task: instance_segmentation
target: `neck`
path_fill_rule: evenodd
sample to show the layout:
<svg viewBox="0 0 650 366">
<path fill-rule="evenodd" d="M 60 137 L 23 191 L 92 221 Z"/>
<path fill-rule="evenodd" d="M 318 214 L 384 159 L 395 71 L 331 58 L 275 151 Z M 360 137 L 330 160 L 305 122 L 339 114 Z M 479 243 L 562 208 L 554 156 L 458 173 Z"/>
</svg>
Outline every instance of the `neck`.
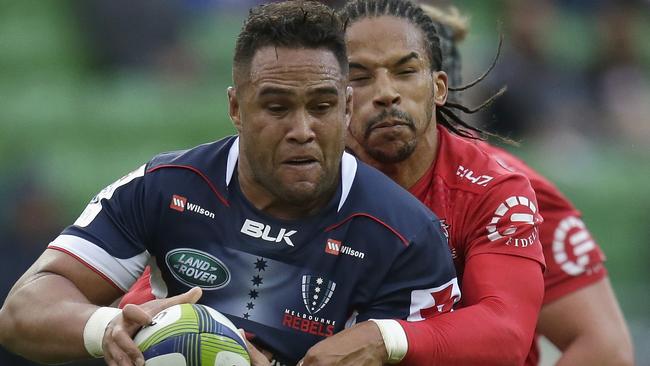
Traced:
<svg viewBox="0 0 650 366">
<path fill-rule="evenodd" d="M 423 135 L 419 140 L 415 150 L 407 159 L 396 163 L 385 163 L 379 162 L 371 158 L 364 153 L 358 155 L 361 159 L 382 172 L 405 189 L 410 189 L 427 171 L 436 158 L 438 143 L 438 135 L 435 121 L 432 121 Z"/>
<path fill-rule="evenodd" d="M 295 220 L 315 215 L 323 209 L 329 202 L 331 198 L 336 191 L 338 185 L 333 185 L 329 190 L 320 194 L 318 198 L 313 199 L 307 202 L 301 202 L 297 203 L 286 199 L 281 198 L 271 192 L 254 179 L 253 175 L 247 168 L 248 166 L 240 156 L 238 167 L 238 178 L 241 191 L 248 201 L 257 209 L 272 217 L 283 220 Z"/>
</svg>

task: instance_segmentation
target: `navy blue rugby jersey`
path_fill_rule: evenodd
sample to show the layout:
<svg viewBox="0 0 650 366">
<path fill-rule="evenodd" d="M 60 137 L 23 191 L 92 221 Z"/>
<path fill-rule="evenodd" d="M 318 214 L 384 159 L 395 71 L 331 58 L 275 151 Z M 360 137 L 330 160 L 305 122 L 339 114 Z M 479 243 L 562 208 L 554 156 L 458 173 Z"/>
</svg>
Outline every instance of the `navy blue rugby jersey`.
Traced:
<svg viewBox="0 0 650 366">
<path fill-rule="evenodd" d="M 83 262 L 122 291 L 127 291 L 148 264 L 152 267 L 151 289 L 157 298 L 175 295 L 199 285 L 204 291 L 200 303 L 213 307 L 227 316 L 238 326 L 255 335 L 255 341 L 275 354 L 280 363 L 291 364 L 303 357 L 310 346 L 354 323 L 372 318 L 391 318 L 418 321 L 448 310 L 460 295 L 448 246 L 438 220 L 426 207 L 384 175 L 345 153 L 342 159 L 340 184 L 336 193 L 319 215 L 291 221 L 276 219 L 256 209 L 241 192 L 236 173 L 239 150 L 237 137 L 227 138 L 180 152 L 162 154 L 104 189 L 92 200 L 78 219 L 50 244 L 49 248 L 66 252 Z"/>
</svg>

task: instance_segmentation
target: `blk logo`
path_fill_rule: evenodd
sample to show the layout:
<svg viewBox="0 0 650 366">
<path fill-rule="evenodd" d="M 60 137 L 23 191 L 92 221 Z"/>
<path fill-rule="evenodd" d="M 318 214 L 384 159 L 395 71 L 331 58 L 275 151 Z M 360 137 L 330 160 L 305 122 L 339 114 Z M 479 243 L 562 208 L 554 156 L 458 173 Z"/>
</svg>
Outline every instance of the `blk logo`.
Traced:
<svg viewBox="0 0 650 366">
<path fill-rule="evenodd" d="M 187 202 L 187 198 L 177 195 L 173 195 L 172 198 L 170 205 L 170 208 L 180 212 L 184 212 Z"/>
<path fill-rule="evenodd" d="M 266 241 L 280 243 L 278 242 L 284 241 L 288 245 L 293 247 L 295 245 L 291 240 L 291 236 L 298 232 L 295 230 L 288 230 L 284 228 L 280 228 L 277 236 L 271 236 L 271 230 L 272 230 L 271 226 L 248 219 L 246 219 L 240 231 L 242 233 L 249 236 L 256 238 L 260 238 Z"/>
</svg>

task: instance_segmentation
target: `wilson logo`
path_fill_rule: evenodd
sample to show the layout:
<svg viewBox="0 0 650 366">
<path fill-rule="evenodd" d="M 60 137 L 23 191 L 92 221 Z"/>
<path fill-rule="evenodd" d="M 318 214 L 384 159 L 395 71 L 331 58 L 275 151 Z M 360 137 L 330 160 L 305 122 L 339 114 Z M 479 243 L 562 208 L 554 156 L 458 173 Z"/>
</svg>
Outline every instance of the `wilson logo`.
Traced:
<svg viewBox="0 0 650 366">
<path fill-rule="evenodd" d="M 272 229 L 270 225 L 266 225 L 249 219 L 246 219 L 240 231 L 244 234 L 256 238 L 260 238 L 266 241 L 280 243 L 278 242 L 284 241 L 288 245 L 293 247 L 294 245 L 290 237 L 298 232 L 295 230 L 288 230 L 284 228 L 280 228 L 280 229 L 276 236 L 272 236 L 271 233 Z"/>
<path fill-rule="evenodd" d="M 182 212 L 186 210 L 214 219 L 215 215 L 214 213 L 201 207 L 200 205 L 188 202 L 187 198 L 182 196 L 177 195 L 173 195 L 170 205 L 170 208 L 177 211 Z"/>
<path fill-rule="evenodd" d="M 330 239 L 328 239 L 326 244 L 325 251 L 326 253 L 338 256 L 340 254 L 341 242 L 336 240 Z"/>
<path fill-rule="evenodd" d="M 188 200 L 184 197 L 177 195 L 172 195 L 172 200 L 170 204 L 170 208 L 180 212 L 184 212 L 187 201 Z"/>
<path fill-rule="evenodd" d="M 180 248 L 168 252 L 165 258 L 167 264 L 173 276 L 182 283 L 191 287 L 198 286 L 206 290 L 212 290 L 225 287 L 229 282 L 231 277 L 230 273 L 225 264 L 215 257 L 203 251 L 187 248 Z"/>
<path fill-rule="evenodd" d="M 326 253 L 331 254 L 337 256 L 343 254 L 350 256 L 355 257 L 362 259 L 365 257 L 365 253 L 355 250 L 348 246 L 342 245 L 340 241 L 332 239 L 328 239 L 326 243 L 325 250 Z"/>
</svg>

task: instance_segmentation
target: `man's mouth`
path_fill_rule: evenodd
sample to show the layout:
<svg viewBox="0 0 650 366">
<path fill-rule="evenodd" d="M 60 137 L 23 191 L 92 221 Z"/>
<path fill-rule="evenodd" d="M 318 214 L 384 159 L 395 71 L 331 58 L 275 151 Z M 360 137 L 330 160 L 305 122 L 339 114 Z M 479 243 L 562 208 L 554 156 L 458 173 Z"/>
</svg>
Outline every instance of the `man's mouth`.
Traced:
<svg viewBox="0 0 650 366">
<path fill-rule="evenodd" d="M 319 161 L 313 157 L 309 156 L 297 156 L 299 157 L 294 157 L 287 159 L 283 161 L 283 164 L 300 167 L 302 166 L 306 166 L 317 163 Z"/>
<path fill-rule="evenodd" d="M 402 120 L 394 119 L 390 119 L 392 120 L 388 120 L 377 123 L 370 127 L 370 131 L 378 129 L 388 128 L 401 127 L 409 127 L 410 129 L 410 124 L 407 122 Z"/>
</svg>

